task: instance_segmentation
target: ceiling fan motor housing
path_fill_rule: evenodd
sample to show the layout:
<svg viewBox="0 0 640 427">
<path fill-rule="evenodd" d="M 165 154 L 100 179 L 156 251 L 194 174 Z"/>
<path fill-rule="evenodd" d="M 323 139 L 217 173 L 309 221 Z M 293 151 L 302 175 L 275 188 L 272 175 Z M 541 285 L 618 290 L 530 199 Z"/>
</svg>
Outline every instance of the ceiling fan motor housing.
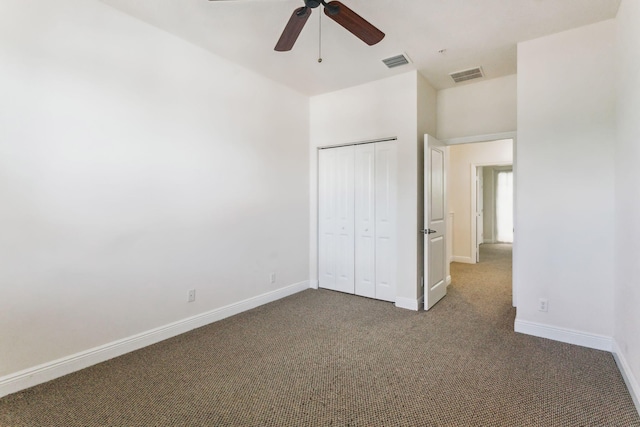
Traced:
<svg viewBox="0 0 640 427">
<path fill-rule="evenodd" d="M 304 0 L 305 6 L 311 8 L 317 8 L 322 2 L 319 0 Z"/>
</svg>

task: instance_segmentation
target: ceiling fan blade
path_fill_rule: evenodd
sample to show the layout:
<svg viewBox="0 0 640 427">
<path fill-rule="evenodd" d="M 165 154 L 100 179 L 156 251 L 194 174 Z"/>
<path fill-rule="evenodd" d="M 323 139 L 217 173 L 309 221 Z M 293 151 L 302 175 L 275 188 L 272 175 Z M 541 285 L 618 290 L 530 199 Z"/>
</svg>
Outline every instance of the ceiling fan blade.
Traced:
<svg viewBox="0 0 640 427">
<path fill-rule="evenodd" d="M 312 9 L 307 7 L 300 7 L 294 11 L 290 19 L 286 25 L 274 49 L 276 51 L 288 51 L 292 49 L 299 35 L 310 15 L 311 15 Z"/>
<path fill-rule="evenodd" d="M 329 17 L 349 31 L 354 35 L 370 46 L 379 42 L 385 37 L 384 33 L 353 11 L 339 1 L 330 1 L 324 9 L 324 13 Z"/>
</svg>

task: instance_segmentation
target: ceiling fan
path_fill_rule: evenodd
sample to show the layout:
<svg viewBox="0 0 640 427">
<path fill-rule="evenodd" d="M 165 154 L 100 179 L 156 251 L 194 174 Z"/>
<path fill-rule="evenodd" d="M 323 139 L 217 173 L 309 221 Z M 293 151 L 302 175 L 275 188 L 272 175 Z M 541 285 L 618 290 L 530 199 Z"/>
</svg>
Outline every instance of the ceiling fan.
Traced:
<svg viewBox="0 0 640 427">
<path fill-rule="evenodd" d="M 327 3 L 325 0 L 304 0 L 304 6 L 296 9 L 291 16 L 284 29 L 274 49 L 274 50 L 282 52 L 291 50 L 304 26 L 311 14 L 312 10 L 322 5 L 324 8 L 324 13 L 330 18 L 367 44 L 371 46 L 379 42 L 385 37 L 384 33 L 339 1 L 335 0 Z M 209 0 L 212 1 L 222 1 L 220 0 Z"/>
</svg>

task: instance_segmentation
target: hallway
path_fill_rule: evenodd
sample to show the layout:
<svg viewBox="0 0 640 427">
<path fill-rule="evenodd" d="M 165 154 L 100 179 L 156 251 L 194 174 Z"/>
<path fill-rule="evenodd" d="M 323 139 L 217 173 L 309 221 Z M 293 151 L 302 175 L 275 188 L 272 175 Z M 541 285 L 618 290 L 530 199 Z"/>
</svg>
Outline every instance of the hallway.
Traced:
<svg viewBox="0 0 640 427">
<path fill-rule="evenodd" d="M 455 295 L 459 293 L 462 298 L 472 304 L 474 311 L 478 312 L 500 324 L 500 328 L 512 331 L 515 318 L 515 310 L 512 306 L 512 244 L 504 243 L 486 244 L 480 245 L 480 256 L 481 262 L 476 264 L 451 263 L 451 269 L 452 283 L 447 291 Z"/>
</svg>

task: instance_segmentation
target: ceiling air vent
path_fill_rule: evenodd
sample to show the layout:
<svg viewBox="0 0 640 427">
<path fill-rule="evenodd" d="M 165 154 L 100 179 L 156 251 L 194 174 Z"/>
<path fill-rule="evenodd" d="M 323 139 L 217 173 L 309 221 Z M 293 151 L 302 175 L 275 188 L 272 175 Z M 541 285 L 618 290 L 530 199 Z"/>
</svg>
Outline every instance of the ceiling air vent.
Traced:
<svg viewBox="0 0 640 427">
<path fill-rule="evenodd" d="M 408 64 L 410 61 L 407 55 L 405 54 L 402 54 L 388 58 L 382 60 L 388 68 L 392 68 Z"/>
<path fill-rule="evenodd" d="M 478 78 L 484 77 L 482 70 L 479 66 L 475 68 L 469 69 L 452 73 L 450 73 L 451 78 L 453 79 L 455 83 L 458 83 Z"/>
</svg>

